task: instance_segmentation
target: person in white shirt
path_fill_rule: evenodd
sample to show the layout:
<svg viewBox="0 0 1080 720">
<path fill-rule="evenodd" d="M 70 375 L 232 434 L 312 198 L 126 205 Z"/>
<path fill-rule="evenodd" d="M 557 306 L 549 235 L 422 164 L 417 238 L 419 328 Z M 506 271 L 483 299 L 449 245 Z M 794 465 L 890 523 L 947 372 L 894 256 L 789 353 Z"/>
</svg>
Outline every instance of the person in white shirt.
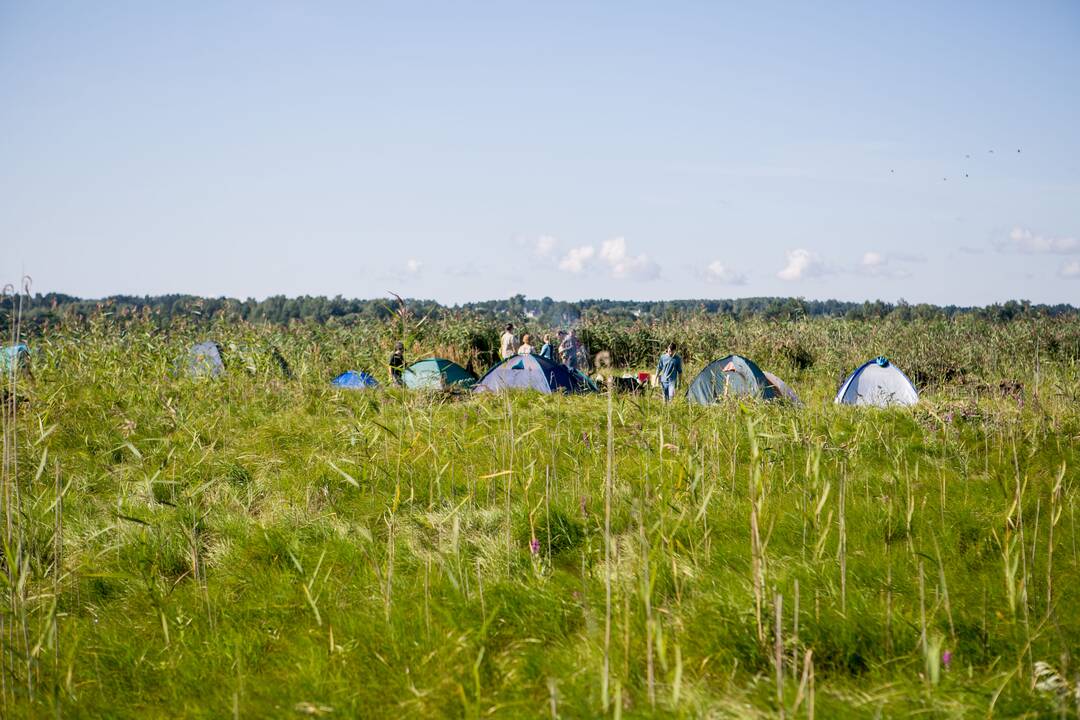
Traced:
<svg viewBox="0 0 1080 720">
<path fill-rule="evenodd" d="M 527 333 L 522 335 L 522 343 L 517 350 L 518 354 L 535 354 L 535 348 L 531 344 L 531 336 Z"/>
<path fill-rule="evenodd" d="M 513 323 L 507 323 L 505 330 L 501 337 L 500 346 L 500 358 L 505 359 L 511 357 L 516 354 L 516 349 L 518 345 L 517 339 L 513 332 L 514 328 Z"/>
</svg>

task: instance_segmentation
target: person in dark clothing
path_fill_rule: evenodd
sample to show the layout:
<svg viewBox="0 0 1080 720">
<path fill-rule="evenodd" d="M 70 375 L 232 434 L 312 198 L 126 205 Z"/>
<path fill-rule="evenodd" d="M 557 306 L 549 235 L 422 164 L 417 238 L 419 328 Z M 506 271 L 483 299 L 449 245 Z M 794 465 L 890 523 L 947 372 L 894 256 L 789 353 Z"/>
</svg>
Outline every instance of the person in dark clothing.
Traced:
<svg viewBox="0 0 1080 720">
<path fill-rule="evenodd" d="M 402 342 L 397 342 L 391 355 L 388 362 L 391 380 L 394 385 L 403 386 L 403 373 L 405 368 L 404 347 Z"/>
</svg>

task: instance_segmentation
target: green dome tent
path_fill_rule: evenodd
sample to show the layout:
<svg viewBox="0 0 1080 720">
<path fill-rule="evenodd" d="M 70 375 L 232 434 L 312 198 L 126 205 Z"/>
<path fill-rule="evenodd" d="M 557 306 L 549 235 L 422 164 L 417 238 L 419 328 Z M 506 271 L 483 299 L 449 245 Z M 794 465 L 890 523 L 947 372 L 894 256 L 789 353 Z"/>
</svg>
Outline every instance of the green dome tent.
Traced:
<svg viewBox="0 0 1080 720">
<path fill-rule="evenodd" d="M 402 379 L 407 389 L 433 390 L 444 390 L 454 388 L 469 389 L 477 382 L 476 376 L 453 361 L 442 358 L 430 358 L 423 360 L 417 361 L 404 370 Z"/>
<path fill-rule="evenodd" d="M 687 392 L 687 399 L 698 404 L 713 404 L 725 397 L 755 397 L 769 400 L 786 398 L 786 394 L 751 360 L 739 355 L 730 355 L 711 363 L 702 370 L 689 385 Z"/>
</svg>

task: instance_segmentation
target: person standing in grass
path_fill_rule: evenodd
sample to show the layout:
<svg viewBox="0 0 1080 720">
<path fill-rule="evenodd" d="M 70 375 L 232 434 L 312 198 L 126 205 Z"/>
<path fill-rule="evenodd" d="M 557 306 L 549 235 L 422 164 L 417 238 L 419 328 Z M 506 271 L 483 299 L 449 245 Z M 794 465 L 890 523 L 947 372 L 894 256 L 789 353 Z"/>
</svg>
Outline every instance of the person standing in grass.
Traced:
<svg viewBox="0 0 1080 720">
<path fill-rule="evenodd" d="M 500 358 L 506 359 L 515 355 L 518 344 L 516 336 L 514 334 L 514 327 L 512 323 L 508 323 L 505 327 L 505 330 L 501 337 L 500 344 Z"/>
<path fill-rule="evenodd" d="M 539 352 L 539 356 L 553 362 L 555 361 L 555 352 L 551 342 L 550 334 L 545 334 L 543 337 L 544 342 Z"/>
<path fill-rule="evenodd" d="M 577 370 L 579 362 L 578 352 L 579 348 L 575 332 L 572 328 L 560 341 L 559 350 L 563 364 L 573 371 Z"/>
<path fill-rule="evenodd" d="M 670 402 L 674 397 L 682 371 L 682 363 L 681 358 L 676 352 L 676 344 L 671 342 L 664 353 L 660 357 L 656 372 L 665 402 Z"/>
<path fill-rule="evenodd" d="M 403 386 L 403 373 L 405 368 L 404 347 L 401 341 L 395 343 L 394 349 L 388 361 L 389 371 L 392 384 L 399 386 Z"/>
<path fill-rule="evenodd" d="M 530 334 L 526 333 L 522 335 L 522 344 L 518 347 L 517 352 L 519 354 L 535 354 L 535 349 L 531 343 L 531 338 Z"/>
<path fill-rule="evenodd" d="M 563 353 L 566 336 L 566 331 L 560 329 L 557 333 L 555 345 L 553 347 L 553 361 L 558 363 L 565 364 L 565 359 Z"/>
</svg>

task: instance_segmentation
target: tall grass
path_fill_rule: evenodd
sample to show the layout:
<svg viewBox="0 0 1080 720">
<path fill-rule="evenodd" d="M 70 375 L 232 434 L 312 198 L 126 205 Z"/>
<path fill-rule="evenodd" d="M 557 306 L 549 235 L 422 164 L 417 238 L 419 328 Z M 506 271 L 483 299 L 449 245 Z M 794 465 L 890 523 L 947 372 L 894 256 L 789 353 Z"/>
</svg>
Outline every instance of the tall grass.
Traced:
<svg viewBox="0 0 1080 720">
<path fill-rule="evenodd" d="M 162 332 L 146 317 L 101 315 L 32 337 L 33 375 L 5 379 L 2 711 L 4 717 L 255 717 L 330 714 L 336 717 L 844 716 L 1074 714 L 1080 611 L 1075 515 L 1080 428 L 1076 321 L 866 323 L 826 320 L 768 323 L 695 318 L 627 329 L 592 319 L 581 333 L 593 350 L 609 348 L 623 367 L 650 367 L 658 341 L 679 339 L 692 370 L 728 351 L 748 354 L 795 386 L 805 408 L 733 400 L 710 408 L 661 403 L 658 397 L 515 395 L 458 399 L 393 390 L 350 393 L 329 388 L 328 379 L 349 366 L 380 372 L 389 343 L 404 335 L 410 352 L 479 358 L 488 329 L 426 323 L 401 315 L 393 325 L 349 329 L 312 325 L 271 328 L 222 319 L 209 328 L 181 321 Z M 925 401 L 912 410 L 865 411 L 828 404 L 845 371 L 882 352 L 918 379 Z M 177 364 L 189 344 L 209 337 L 222 343 L 229 371 L 219 379 L 186 377 Z M 291 364 L 292 379 L 281 374 L 273 348 Z"/>
</svg>

